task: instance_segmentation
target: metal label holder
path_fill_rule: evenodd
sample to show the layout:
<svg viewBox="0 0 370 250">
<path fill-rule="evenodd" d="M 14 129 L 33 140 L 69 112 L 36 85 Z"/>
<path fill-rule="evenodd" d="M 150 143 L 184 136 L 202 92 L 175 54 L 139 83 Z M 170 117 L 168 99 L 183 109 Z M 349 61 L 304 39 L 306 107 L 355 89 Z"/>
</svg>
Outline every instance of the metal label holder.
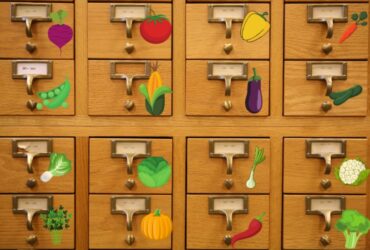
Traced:
<svg viewBox="0 0 370 250">
<path fill-rule="evenodd" d="M 151 72 L 151 66 L 149 61 L 138 61 L 129 60 L 125 61 L 114 61 L 110 62 L 110 78 L 113 79 L 125 80 L 126 82 L 126 91 L 127 95 L 132 95 L 132 86 L 133 80 L 141 79 L 149 79 Z M 131 75 L 122 73 L 117 73 L 117 71 L 116 66 L 120 64 L 143 64 L 144 68 L 144 73 L 139 74 L 141 73 Z"/>
<path fill-rule="evenodd" d="M 327 33 L 326 38 L 332 38 L 333 34 L 333 27 L 335 22 L 348 22 L 348 6 L 345 4 L 310 4 L 308 5 L 307 6 L 307 22 L 310 23 L 326 23 L 327 29 Z M 341 16 L 339 17 L 331 17 L 327 15 L 324 15 L 320 17 L 314 17 L 315 8 L 328 9 L 336 8 L 340 8 L 341 10 Z"/>
<path fill-rule="evenodd" d="M 35 214 L 47 213 L 53 206 L 53 196 L 31 195 L 17 195 L 13 196 L 13 213 L 16 214 L 26 214 L 27 216 L 27 229 L 29 230 L 33 230 L 32 223 L 33 218 Z"/>
<path fill-rule="evenodd" d="M 27 37 L 32 37 L 32 31 L 31 27 L 33 22 L 51 22 L 52 20 L 49 16 L 51 12 L 52 8 L 52 4 L 50 3 L 11 3 L 11 21 L 14 22 L 25 22 L 26 26 L 26 33 Z M 18 16 L 17 13 L 17 8 L 22 7 L 26 7 L 36 7 L 34 8 L 40 7 L 45 8 L 46 14 L 45 12 L 45 16 Z"/>
<path fill-rule="evenodd" d="M 15 60 L 13 61 L 12 62 L 12 78 L 15 79 L 26 79 L 26 84 L 27 92 L 28 96 L 33 94 L 32 86 L 35 78 L 36 79 L 52 79 L 53 73 L 53 61 L 49 60 Z M 46 64 L 47 73 L 45 74 L 19 74 L 18 71 L 18 64 L 22 64 L 21 63 L 29 65 L 36 64 Z"/>
<path fill-rule="evenodd" d="M 208 80 L 224 80 L 225 82 L 225 96 L 230 96 L 231 94 L 231 84 L 232 80 L 247 80 L 248 78 L 248 63 L 240 61 L 210 61 L 209 60 L 207 70 L 208 68 Z M 222 75 L 215 75 L 214 72 L 214 68 L 221 65 L 229 65 L 230 67 L 234 66 L 238 66 L 241 67 L 241 74 L 235 75 L 233 75 L 229 73 Z"/>
<path fill-rule="evenodd" d="M 332 92 L 333 80 L 346 80 L 347 78 L 347 64 L 346 62 L 324 61 L 311 61 L 306 63 L 306 79 L 309 80 L 325 80 L 326 84 L 326 94 L 327 96 Z M 342 73 L 338 75 L 328 74 L 324 74 L 318 75 L 314 74 L 314 70 L 315 66 L 327 67 L 334 66 L 338 66 L 342 68 L 340 70 Z"/>
<path fill-rule="evenodd" d="M 33 139 L 28 139 L 24 138 L 26 139 L 13 139 L 12 142 L 12 154 L 13 158 L 27 158 L 27 169 L 28 173 L 33 173 L 33 169 L 32 164 L 34 158 L 39 157 L 49 157 L 52 152 L 52 142 L 54 142 L 50 139 L 37 138 L 37 139 L 31 138 Z M 40 151 L 36 149 L 35 150 L 35 146 L 37 149 L 37 143 L 46 143 L 46 151 Z M 20 145 L 23 143 L 25 145 Z"/>
<path fill-rule="evenodd" d="M 305 200 L 306 202 L 306 214 L 309 215 L 319 215 L 324 216 L 325 220 L 325 231 L 330 231 L 331 225 L 331 215 L 337 215 L 342 213 L 342 212 L 345 208 L 345 197 L 341 196 L 306 196 Z M 314 203 L 318 203 L 319 204 L 314 204 Z M 321 208 L 319 207 L 322 206 Z"/>
<path fill-rule="evenodd" d="M 151 9 L 150 4 L 141 4 L 143 3 L 138 4 L 128 3 L 130 4 L 123 3 L 119 3 L 121 4 L 111 4 L 110 7 L 110 18 L 111 22 L 125 22 L 126 26 L 126 37 L 128 38 L 132 38 L 132 28 L 133 22 L 139 22 L 143 21 L 146 17 L 146 16 L 150 15 L 150 11 Z M 136 16 L 132 13 L 127 15 L 128 16 L 118 17 L 116 16 L 116 12 L 118 8 L 122 8 L 131 9 L 133 13 L 134 11 L 133 10 L 139 8 L 143 8 L 143 13 Z"/>
<path fill-rule="evenodd" d="M 247 5 L 245 4 L 209 4 L 208 7 L 208 22 L 211 23 L 225 23 L 226 29 L 226 37 L 227 39 L 231 38 L 232 34 L 232 22 L 239 23 L 243 22 L 244 18 L 246 15 L 248 11 Z M 241 14 L 242 13 L 240 17 L 233 17 L 229 14 L 230 15 L 226 14 L 222 17 L 215 17 L 215 10 L 216 8 L 220 8 L 229 9 L 231 12 L 237 8 L 242 10 Z"/>
<path fill-rule="evenodd" d="M 307 139 L 306 142 L 306 157 L 309 158 L 320 158 L 325 160 L 325 174 L 330 174 L 331 170 L 331 162 L 332 158 L 344 158 L 346 155 L 346 140 L 340 139 L 326 139 L 320 138 L 322 139 Z M 339 151 L 337 152 L 327 151 L 329 152 L 318 152 L 314 149 L 315 145 L 315 144 L 319 146 L 330 144 L 339 144 Z"/>
</svg>

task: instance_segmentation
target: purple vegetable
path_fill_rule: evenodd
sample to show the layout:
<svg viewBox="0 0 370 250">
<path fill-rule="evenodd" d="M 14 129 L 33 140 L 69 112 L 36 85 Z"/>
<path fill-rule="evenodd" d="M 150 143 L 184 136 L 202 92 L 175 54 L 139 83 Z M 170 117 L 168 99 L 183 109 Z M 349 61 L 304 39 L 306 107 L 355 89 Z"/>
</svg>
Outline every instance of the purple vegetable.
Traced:
<svg viewBox="0 0 370 250">
<path fill-rule="evenodd" d="M 261 81 L 261 77 L 257 75 L 256 68 L 253 68 L 254 75 L 248 80 L 248 85 L 247 94 L 245 102 L 246 109 L 250 112 L 253 113 L 258 113 L 262 108 L 262 102 Z"/>
<path fill-rule="evenodd" d="M 52 18 L 53 22 L 58 22 L 58 24 L 55 24 L 49 28 L 48 33 L 49 40 L 53 43 L 61 50 L 63 46 L 65 46 L 72 39 L 73 35 L 73 31 L 71 27 L 65 24 L 63 24 L 63 21 L 67 15 L 67 13 L 63 10 L 59 10 L 59 11 L 51 13 L 50 16 Z"/>
</svg>

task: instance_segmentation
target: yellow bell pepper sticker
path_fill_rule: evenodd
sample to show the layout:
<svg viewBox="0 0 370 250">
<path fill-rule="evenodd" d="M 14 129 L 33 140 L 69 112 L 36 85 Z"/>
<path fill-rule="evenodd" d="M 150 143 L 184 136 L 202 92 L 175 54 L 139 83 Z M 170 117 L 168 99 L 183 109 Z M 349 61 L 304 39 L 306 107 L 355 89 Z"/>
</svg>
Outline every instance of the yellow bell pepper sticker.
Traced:
<svg viewBox="0 0 370 250">
<path fill-rule="evenodd" d="M 268 32 L 270 28 L 270 24 L 266 18 L 264 17 L 269 14 L 266 12 L 262 13 L 258 13 L 253 11 L 248 13 L 246 17 L 244 18 L 240 34 L 242 39 L 248 42 L 253 42 L 261 38 Z"/>
</svg>

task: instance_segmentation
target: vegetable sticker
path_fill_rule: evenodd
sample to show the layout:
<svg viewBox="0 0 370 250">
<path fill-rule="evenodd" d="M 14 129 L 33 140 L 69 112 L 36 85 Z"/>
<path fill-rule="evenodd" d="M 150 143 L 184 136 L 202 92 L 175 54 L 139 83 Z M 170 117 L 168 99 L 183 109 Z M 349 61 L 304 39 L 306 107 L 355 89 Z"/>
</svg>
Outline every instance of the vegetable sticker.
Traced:
<svg viewBox="0 0 370 250">
<path fill-rule="evenodd" d="M 253 68 L 253 72 L 254 74 L 248 81 L 247 91 L 247 95 L 245 101 L 245 106 L 248 111 L 252 113 L 259 113 L 262 108 L 262 101 L 261 82 L 261 78 L 257 73 L 256 68 Z"/>
<path fill-rule="evenodd" d="M 250 174 L 250 176 L 246 183 L 246 187 L 251 189 L 255 187 L 256 185 L 256 183 L 254 179 L 254 175 L 257 165 L 261 164 L 265 159 L 264 153 L 264 149 L 262 148 L 256 147 L 255 150 L 254 160 L 252 168 Z"/>
<path fill-rule="evenodd" d="M 64 108 L 68 108 L 68 104 L 66 101 L 69 95 L 71 87 L 71 85 L 68 79 L 66 79 L 62 84 L 55 88 L 51 90 L 44 92 L 38 92 L 37 95 L 39 98 L 43 99 L 43 102 L 36 105 L 37 110 L 42 110 L 44 106 L 45 106 L 50 109 L 55 109 L 61 106 Z"/>
<path fill-rule="evenodd" d="M 138 166 L 138 175 L 139 179 L 144 186 L 152 188 L 155 188 L 164 186 L 169 180 L 171 176 L 171 168 L 167 161 L 162 157 L 149 157 L 140 162 Z"/>
<path fill-rule="evenodd" d="M 163 86 L 162 80 L 160 75 L 158 71 L 159 66 L 157 61 L 157 63 L 152 65 L 152 72 L 146 87 L 143 83 L 139 86 L 139 90 L 142 95 L 144 95 L 146 108 L 149 113 L 154 116 L 158 116 L 164 111 L 165 103 L 165 94 L 172 93 L 171 88 L 167 86 Z"/>
<path fill-rule="evenodd" d="M 164 42 L 170 37 L 172 30 L 172 26 L 168 19 L 165 15 L 160 14 L 156 15 L 153 10 L 150 11 L 154 14 L 146 17 L 144 21 L 140 24 L 140 32 L 142 37 L 148 42 L 154 44 L 159 44 Z"/>
<path fill-rule="evenodd" d="M 346 40 L 357 30 L 358 26 L 367 26 L 367 21 L 363 21 L 367 19 L 368 15 L 366 11 L 364 11 L 359 13 L 353 13 L 351 17 L 351 18 L 354 22 L 349 26 L 347 27 L 342 35 L 339 40 L 339 43 L 342 43 Z"/>
<path fill-rule="evenodd" d="M 147 238 L 153 240 L 162 240 L 167 238 L 171 235 L 172 229 L 172 222 L 169 216 L 163 214 L 162 215 L 160 210 L 156 209 L 154 212 L 147 215 L 142 219 L 141 224 L 141 231 L 145 236 Z"/>
<path fill-rule="evenodd" d="M 234 248 L 236 242 L 245 239 L 250 238 L 256 235 L 260 232 L 262 228 L 262 224 L 263 218 L 264 217 L 266 213 L 264 211 L 262 214 L 252 219 L 249 224 L 248 229 L 233 236 L 231 242 L 232 247 Z"/>
<path fill-rule="evenodd" d="M 253 11 L 248 13 L 246 17 L 245 17 L 241 27 L 240 35 L 242 39 L 248 42 L 253 42 L 263 37 L 268 32 L 270 28 L 270 24 L 266 18 L 265 16 L 269 14 L 267 13 L 269 12 L 259 13 Z"/>
<path fill-rule="evenodd" d="M 345 249 L 355 249 L 358 241 L 362 236 L 367 234 L 370 228 L 370 220 L 356 210 L 344 210 L 340 219 L 336 223 L 336 229 L 344 234 L 345 240 Z"/>
<path fill-rule="evenodd" d="M 73 35 L 73 31 L 71 27 L 65 24 L 64 25 L 64 20 L 67 16 L 67 12 L 63 10 L 59 10 L 51 13 L 50 16 L 52 18 L 52 22 L 56 23 L 58 23 L 51 26 L 48 31 L 48 36 L 49 40 L 57 46 L 60 50 L 60 55 L 62 52 L 62 47 L 66 45 L 68 42 L 72 40 Z"/>
<path fill-rule="evenodd" d="M 49 166 L 48 171 L 45 171 L 40 177 L 41 181 L 46 183 L 47 182 L 51 180 L 54 176 L 63 176 L 67 174 L 71 171 L 72 167 L 71 160 L 68 159 L 65 154 L 53 153 L 52 153 L 50 157 L 50 162 Z"/>
<path fill-rule="evenodd" d="M 51 235 L 52 243 L 54 245 L 60 245 L 62 240 L 62 232 L 64 229 L 68 229 L 70 227 L 69 223 L 72 218 L 72 214 L 70 212 L 69 214 L 67 210 L 64 210 L 64 207 L 60 205 L 58 209 L 50 209 L 47 214 L 40 214 L 40 218 L 42 219 L 44 228 L 50 231 Z"/>
<path fill-rule="evenodd" d="M 362 90 L 362 86 L 360 85 L 356 85 L 346 90 L 339 92 L 333 92 L 329 94 L 329 96 L 333 101 L 334 105 L 340 105 L 344 103 L 351 98 L 361 94 Z"/>
<path fill-rule="evenodd" d="M 366 169 L 366 167 L 363 161 L 358 158 L 356 159 L 345 159 L 341 164 L 339 167 L 335 168 L 334 172 L 336 179 L 337 179 L 346 185 L 351 185 L 356 186 L 360 185 L 365 182 L 368 177 L 370 173 L 370 169 Z"/>
</svg>

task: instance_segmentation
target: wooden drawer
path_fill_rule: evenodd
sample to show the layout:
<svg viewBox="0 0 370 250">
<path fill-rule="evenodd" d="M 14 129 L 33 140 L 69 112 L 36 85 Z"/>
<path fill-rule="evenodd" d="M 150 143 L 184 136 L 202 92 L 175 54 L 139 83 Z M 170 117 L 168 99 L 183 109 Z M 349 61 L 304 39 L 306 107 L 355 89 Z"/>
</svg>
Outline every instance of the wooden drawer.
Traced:
<svg viewBox="0 0 370 250">
<path fill-rule="evenodd" d="M 132 26 L 132 38 L 127 38 L 126 33 L 126 24 L 123 22 L 110 22 L 110 3 L 88 3 L 88 58 L 121 58 L 144 59 L 171 59 L 171 52 L 172 40 L 170 36 L 165 42 L 158 44 L 153 44 L 148 42 L 143 39 L 140 33 L 140 22 L 134 22 Z M 169 20 L 171 22 L 172 13 L 171 4 L 166 4 L 154 3 L 149 5 L 155 13 L 165 15 Z M 125 49 L 126 43 L 134 44 L 134 49 L 132 53 L 127 53 Z"/>
<path fill-rule="evenodd" d="M 224 237 L 227 235 L 234 235 L 247 229 L 251 220 L 266 211 L 266 215 L 263 217 L 262 230 L 256 235 L 246 240 L 240 240 L 234 245 L 239 249 L 269 249 L 269 196 L 265 195 L 248 195 L 248 214 L 233 214 L 232 231 L 226 231 L 226 217 L 222 214 L 209 214 L 209 201 L 207 195 L 187 195 L 187 249 L 230 249 L 232 246 L 227 246 L 224 242 Z"/>
<path fill-rule="evenodd" d="M 32 87 L 33 91 L 31 95 L 27 94 L 26 79 L 13 79 L 12 60 L 0 60 L 0 68 L 2 69 L 2 73 L 0 76 L 1 85 L 0 86 L 0 92 L 5 93 L 0 100 L 0 115 L 34 115 L 32 116 L 41 115 L 74 115 L 74 62 L 71 60 L 52 60 L 52 79 L 34 79 Z M 55 88 L 60 86 L 64 83 L 66 79 L 68 79 L 70 88 L 69 93 L 64 101 L 67 105 L 65 108 L 63 103 L 59 106 L 55 108 L 49 108 L 43 104 L 42 110 L 38 110 L 35 106 L 33 111 L 27 107 L 27 102 L 32 101 L 38 103 L 43 103 L 43 99 L 36 95 L 40 92 L 51 92 L 55 93 Z M 55 96 L 53 98 L 49 100 L 55 100 Z"/>
<path fill-rule="evenodd" d="M 231 95 L 226 97 L 225 88 L 225 80 L 219 79 L 212 80 L 208 79 L 208 63 L 216 62 L 223 63 L 223 61 L 187 60 L 186 65 L 186 115 L 207 116 L 267 116 L 269 113 L 269 89 L 270 85 L 269 66 L 269 61 L 242 61 L 242 63 L 247 63 L 248 70 L 247 77 L 248 79 L 253 77 L 253 68 L 256 68 L 258 74 L 261 78 L 262 107 L 258 113 L 252 113 L 247 110 L 245 103 L 248 90 L 248 80 L 246 79 L 241 80 L 233 79 L 231 82 Z M 227 111 L 223 105 L 226 100 L 231 101 L 231 109 Z M 226 68 L 228 64 L 225 62 Z"/>
<path fill-rule="evenodd" d="M 367 112 L 367 96 L 368 81 L 367 77 L 368 63 L 364 61 L 345 61 L 347 64 L 347 80 L 333 80 L 332 92 L 338 92 L 346 90 L 356 85 L 361 85 L 362 91 L 360 95 L 351 98 L 339 105 L 334 105 L 334 101 L 328 96 L 326 96 L 326 84 L 325 80 L 307 80 L 307 62 L 301 61 L 285 61 L 284 92 L 284 115 L 291 116 L 366 116 Z M 326 112 L 323 110 L 322 106 L 325 101 L 332 105 L 332 108 Z M 332 62 L 328 61 L 329 65 Z"/>
<path fill-rule="evenodd" d="M 283 236 L 283 249 L 333 249 L 340 250 L 344 249 L 345 243 L 345 238 L 342 232 L 337 231 L 335 228 L 335 222 L 342 216 L 338 215 L 331 215 L 331 227 L 330 231 L 324 231 L 325 223 L 323 216 L 319 215 L 306 215 L 305 196 L 303 195 L 284 195 L 284 214 L 283 219 L 284 223 L 283 228 L 284 231 Z M 356 196 L 347 195 L 345 197 L 346 209 L 352 209 L 356 210 L 362 214 L 366 215 L 367 209 L 366 201 L 367 197 L 362 195 Z M 362 236 L 357 245 L 356 249 L 366 250 L 366 236 Z M 328 235 L 331 240 L 331 244 L 325 247 L 320 243 L 320 238 L 325 235 Z"/>
<path fill-rule="evenodd" d="M 139 79 L 137 78 L 132 81 L 132 95 L 127 94 L 126 79 L 111 79 L 111 63 L 116 62 L 116 74 L 139 75 L 137 74 L 145 75 L 145 62 L 152 64 L 156 61 L 117 61 L 93 60 L 89 60 L 89 115 L 96 115 L 135 116 L 150 116 L 151 114 L 147 111 L 144 96 L 139 90 L 139 86 L 143 84 L 147 85 L 149 79 Z M 172 66 L 171 61 L 158 61 L 159 65 L 158 71 L 161 77 L 164 86 L 168 86 L 172 88 Z M 165 103 L 163 113 L 160 114 L 163 116 L 168 116 L 172 114 L 172 94 L 165 94 Z M 130 100 L 133 101 L 134 105 L 132 109 L 125 108 L 125 104 Z M 150 73 L 149 73 L 147 78 L 149 78 Z"/>
<path fill-rule="evenodd" d="M 146 186 L 139 180 L 138 173 L 138 164 L 145 158 L 141 157 L 134 158 L 133 165 L 133 175 L 127 173 L 127 162 L 126 158 L 112 158 L 112 140 L 119 141 L 133 142 L 131 141 L 148 142 L 151 144 L 150 149 L 150 155 L 164 158 L 172 168 L 172 139 L 164 139 L 142 138 L 138 139 L 128 138 L 90 138 L 90 192 L 95 193 L 164 193 L 168 194 L 172 192 L 172 178 L 170 178 L 166 184 L 160 187 L 150 187 Z M 125 185 L 128 179 L 132 179 L 135 181 L 135 185 L 130 189 Z"/>
<path fill-rule="evenodd" d="M 232 138 L 190 138 L 187 142 L 187 185 L 189 193 L 269 193 L 270 187 L 270 140 L 268 139 Z M 248 158 L 233 158 L 232 174 L 227 175 L 227 168 L 226 159 L 222 157 L 216 158 L 210 158 L 210 140 L 219 141 L 249 141 Z M 255 155 L 255 147 L 263 148 L 266 159 L 256 167 L 254 178 L 256 185 L 254 188 L 247 188 L 246 184 L 251 172 Z M 228 189 L 225 185 L 226 179 L 232 179 L 233 183 L 232 187 Z"/>
<path fill-rule="evenodd" d="M 55 210 L 61 205 L 73 216 L 69 222 L 70 228 L 62 230 L 61 235 L 62 239 L 60 245 L 55 245 L 52 243 L 51 232 L 43 227 L 43 222 L 39 215 L 34 215 L 32 223 L 33 231 L 29 231 L 26 226 L 27 222 L 26 214 L 14 214 L 12 210 L 13 208 L 13 195 L 0 195 L 0 220 L 7 223 L 0 223 L 0 249 L 35 249 L 33 248 L 42 249 L 74 249 L 74 231 L 75 227 L 74 222 L 75 218 L 74 203 L 74 195 L 53 195 L 53 206 Z M 27 243 L 25 239 L 31 235 L 36 235 L 37 241 L 33 246 Z"/>
<path fill-rule="evenodd" d="M 3 193 L 73 193 L 74 191 L 75 164 L 74 157 L 75 153 L 74 144 L 75 143 L 73 138 L 27 138 L 20 137 L 16 138 L 0 138 L 0 174 L 3 178 L 2 185 L 0 185 L 0 192 Z M 70 160 L 72 165 L 72 170 L 63 176 L 55 176 L 47 182 L 43 182 L 40 178 L 43 173 L 49 169 L 50 161 L 50 156 L 45 156 L 35 157 L 31 164 L 34 173 L 28 173 L 27 168 L 27 158 L 24 157 L 20 158 L 13 157 L 12 142 L 14 140 L 40 140 L 46 139 L 51 141 L 52 153 L 65 154 L 68 160 Z M 33 188 L 31 183 L 35 183 L 30 179 L 34 179 L 36 184 Z"/>
<path fill-rule="evenodd" d="M 340 59 L 368 59 L 368 26 L 358 26 L 357 30 L 347 40 L 340 44 L 339 40 L 344 32 L 353 22 L 350 16 L 354 13 L 358 13 L 362 11 L 368 11 L 368 4 L 346 4 L 348 7 L 348 22 L 334 22 L 333 29 L 333 34 L 331 38 L 326 38 L 327 34 L 327 27 L 326 23 L 308 23 L 308 4 L 285 4 L 285 59 Z M 331 43 L 332 47 L 332 51 L 328 54 L 324 53 L 322 49 L 323 45 Z"/>
<path fill-rule="evenodd" d="M 57 58 L 70 59 L 74 58 L 74 39 L 73 39 L 60 49 L 48 39 L 48 29 L 56 23 L 48 22 L 40 22 L 34 21 L 32 24 L 32 37 L 30 38 L 26 36 L 25 28 L 26 26 L 25 22 L 11 22 L 11 3 L 2 2 L 0 5 L 0 24 L 1 22 L 0 32 L 2 35 L 2 41 L 0 44 L 0 57 L 3 58 Z M 51 3 L 51 10 L 54 11 L 63 10 L 67 12 L 67 16 L 64 21 L 64 24 L 74 28 L 74 7 L 72 3 Z M 36 46 L 36 50 L 30 53 L 25 49 L 28 42 L 30 42 Z"/>
<path fill-rule="evenodd" d="M 231 38 L 227 39 L 226 36 L 226 28 L 225 23 L 221 22 L 217 23 L 212 23 L 208 22 L 208 8 L 209 4 L 186 4 L 186 55 L 187 59 L 269 59 L 269 33 L 254 42 L 247 42 L 242 39 L 240 35 L 241 23 L 233 22 L 231 30 Z M 269 4 L 247 4 L 247 11 L 264 12 L 269 12 Z M 231 52 L 228 55 L 224 50 L 224 46 L 227 44 L 232 44 L 233 48 Z M 265 17 L 269 20 L 269 15 Z"/>
<path fill-rule="evenodd" d="M 306 140 L 311 138 L 284 138 L 284 193 L 345 193 L 366 193 L 366 183 L 358 186 L 344 185 L 341 181 L 336 179 L 334 173 L 334 168 L 339 167 L 344 158 L 332 158 L 332 168 L 330 174 L 324 174 L 325 160 L 320 158 L 306 158 Z M 351 159 L 355 159 L 359 157 L 362 161 L 367 162 L 367 139 L 357 139 L 343 138 L 346 142 L 346 154 L 345 158 Z M 325 179 L 330 180 L 331 186 L 326 189 L 320 184 Z"/>
<path fill-rule="evenodd" d="M 111 214 L 111 195 L 90 195 L 89 218 L 89 248 L 94 249 L 171 249 L 171 236 L 163 240 L 151 240 L 145 237 L 141 230 L 141 222 L 145 214 L 136 214 L 133 216 L 132 227 L 132 233 L 135 238 L 135 242 L 130 246 L 124 241 L 128 233 L 126 226 L 126 216 L 123 214 Z M 150 197 L 151 211 L 152 212 L 156 209 L 160 209 L 161 213 L 166 215 L 172 218 L 172 203 L 170 195 L 152 195 L 143 197 Z"/>
</svg>

